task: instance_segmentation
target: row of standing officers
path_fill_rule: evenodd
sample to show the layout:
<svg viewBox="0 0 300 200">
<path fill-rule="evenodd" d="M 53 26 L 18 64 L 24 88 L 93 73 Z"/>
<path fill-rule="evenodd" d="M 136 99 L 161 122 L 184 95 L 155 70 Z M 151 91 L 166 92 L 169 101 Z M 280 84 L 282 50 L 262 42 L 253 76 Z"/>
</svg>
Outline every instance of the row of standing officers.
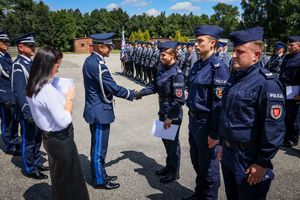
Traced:
<svg viewBox="0 0 300 200">
<path fill-rule="evenodd" d="M 188 85 L 188 95 L 186 102 L 189 109 L 189 133 L 190 153 L 193 166 L 197 174 L 195 193 L 190 197 L 183 199 L 217 199 L 220 182 L 218 155 L 222 158 L 221 162 L 224 178 L 226 194 L 228 199 L 265 199 L 271 182 L 274 177 L 271 160 L 275 155 L 282 143 L 285 131 L 285 91 L 288 86 L 299 86 L 299 68 L 300 36 L 294 36 L 289 38 L 291 53 L 282 61 L 280 79 L 285 87 L 279 82 L 278 77 L 263 67 L 260 61 L 263 50 L 263 28 L 255 28 L 231 33 L 230 37 L 234 44 L 234 52 L 231 62 L 232 70 L 215 55 L 215 47 L 224 29 L 210 25 L 203 25 L 195 29 L 199 57 L 186 74 L 180 60 L 180 53 L 177 54 L 177 63 L 166 61 L 174 59 L 175 53 L 168 49 L 175 49 L 174 43 L 161 44 L 152 68 L 156 68 L 151 76 L 151 61 L 158 49 L 146 51 L 148 55 L 152 54 L 150 58 L 138 61 L 134 58 L 135 65 L 129 65 L 129 75 L 134 75 L 134 69 L 138 79 L 145 81 L 145 73 L 152 84 L 140 91 L 128 90 L 117 85 L 112 78 L 103 58 L 109 55 L 112 45 L 111 38 L 113 34 L 92 36 L 94 46 L 94 50 L 91 55 L 85 62 L 83 69 L 84 81 L 86 92 L 86 101 L 84 113 L 85 120 L 89 123 L 92 136 L 91 159 L 91 166 L 94 188 L 113 189 L 118 188 L 120 184 L 112 183 L 117 177 L 107 175 L 104 167 L 110 129 L 110 123 L 114 122 L 113 103 L 113 95 L 130 100 L 137 99 L 153 93 L 158 93 L 160 109 L 159 114 L 166 127 L 173 123 L 181 123 L 182 117 L 182 100 L 184 96 L 184 85 Z M 19 54 L 14 63 L 6 52 L 8 37 L 3 31 L 0 35 L 1 47 L 1 90 L 4 94 L 1 98 L 2 133 L 4 144 L 4 152 L 15 155 L 21 147 L 22 160 L 26 175 L 36 179 L 48 178 L 40 171 L 48 169 L 42 165 L 40 151 L 41 135 L 37 130 L 31 115 L 24 92 L 30 70 L 31 58 L 34 52 L 34 37 L 33 33 L 22 35 L 14 40 L 18 45 Z M 163 175 L 161 182 L 166 183 L 174 180 L 179 177 L 179 164 L 180 152 L 177 132 L 177 141 L 173 144 L 164 142 L 167 153 L 166 167 L 156 172 L 159 176 Z M 15 130 L 13 120 L 6 120 L 10 117 L 20 122 L 22 132 L 22 143 Z M 291 131 L 298 130 L 294 120 L 291 127 Z M 291 99 L 293 106 L 298 108 L 297 99 Z M 187 75 L 186 80 L 182 79 L 182 74 Z"/>
</svg>

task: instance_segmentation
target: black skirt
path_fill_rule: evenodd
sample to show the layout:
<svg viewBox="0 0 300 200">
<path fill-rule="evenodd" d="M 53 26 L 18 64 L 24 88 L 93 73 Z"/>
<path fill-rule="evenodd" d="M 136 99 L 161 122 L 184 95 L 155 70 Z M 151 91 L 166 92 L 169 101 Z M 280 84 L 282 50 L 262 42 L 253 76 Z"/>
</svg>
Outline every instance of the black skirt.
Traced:
<svg viewBox="0 0 300 200">
<path fill-rule="evenodd" d="M 89 200 L 89 196 L 84 178 L 79 160 L 77 149 L 76 145 L 74 141 L 74 134 L 73 127 L 72 123 L 65 129 L 60 131 L 54 132 L 48 132 L 42 131 L 43 135 L 43 141 L 44 147 L 48 154 L 48 158 L 50 169 L 50 174 L 52 185 L 53 195 L 55 200 Z"/>
</svg>

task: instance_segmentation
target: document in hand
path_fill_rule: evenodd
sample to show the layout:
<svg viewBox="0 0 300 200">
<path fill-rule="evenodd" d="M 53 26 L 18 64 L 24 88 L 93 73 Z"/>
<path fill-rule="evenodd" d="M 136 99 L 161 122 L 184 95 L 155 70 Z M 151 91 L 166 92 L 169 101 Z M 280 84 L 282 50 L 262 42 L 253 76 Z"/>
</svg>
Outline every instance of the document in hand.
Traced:
<svg viewBox="0 0 300 200">
<path fill-rule="evenodd" d="M 52 83 L 53 87 L 55 87 L 64 97 L 64 94 L 68 91 L 69 87 L 74 85 L 74 79 L 68 78 L 54 77 Z"/>
<path fill-rule="evenodd" d="M 158 137 L 163 139 L 174 140 L 179 127 L 179 125 L 176 125 L 172 124 L 170 128 L 166 129 L 163 126 L 164 122 L 157 120 L 155 120 L 153 124 L 152 130 L 151 133 L 153 136 Z"/>
<path fill-rule="evenodd" d="M 289 99 L 294 99 L 295 96 L 300 94 L 300 86 L 286 86 L 286 98 Z"/>
</svg>

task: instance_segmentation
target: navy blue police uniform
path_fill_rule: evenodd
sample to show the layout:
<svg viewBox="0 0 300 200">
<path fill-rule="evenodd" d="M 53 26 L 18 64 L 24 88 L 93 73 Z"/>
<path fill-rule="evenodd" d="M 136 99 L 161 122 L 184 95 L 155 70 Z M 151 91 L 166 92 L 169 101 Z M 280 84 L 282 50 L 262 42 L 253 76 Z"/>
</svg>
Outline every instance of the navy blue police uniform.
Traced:
<svg viewBox="0 0 300 200">
<path fill-rule="evenodd" d="M 157 44 L 156 42 L 152 55 L 149 62 L 149 73 L 148 75 L 150 84 L 155 79 L 157 75 L 158 62 L 159 64 L 160 58 L 160 52 L 158 48 L 157 49 Z"/>
<path fill-rule="evenodd" d="M 42 141 L 41 132 L 37 130 L 37 128 L 31 114 L 31 112 L 25 96 L 25 90 L 29 76 L 30 68 L 31 70 L 32 60 L 24 55 L 19 54 L 15 60 L 12 67 L 12 72 L 11 79 L 12 89 L 14 93 L 16 99 L 17 111 L 17 116 L 20 122 L 21 127 L 22 143 L 21 147 L 22 153 L 22 160 L 25 171 L 28 176 L 34 176 L 36 175 L 41 178 L 43 176 L 39 176 L 39 169 L 42 165 L 43 161 L 40 150 L 41 142 Z M 16 38 L 15 40 L 16 44 L 35 45 L 34 33 L 27 33 Z"/>
<path fill-rule="evenodd" d="M 4 146 L 3 147 L 3 151 L 8 154 L 16 155 L 20 155 L 19 149 L 21 141 L 18 135 L 18 122 L 15 115 L 15 98 L 11 88 L 11 84 L 10 80 L 12 64 L 13 62 L 10 55 L 5 51 L 0 51 L 0 101 L 1 123 L 1 129 L 3 142 Z M 9 42 L 9 38 L 6 32 L 1 31 L 0 34 L 0 42 Z"/>
<path fill-rule="evenodd" d="M 292 99 L 286 99 L 286 116 L 285 120 L 286 126 L 286 133 L 284 143 L 286 147 L 292 147 L 298 144 L 300 127 L 300 118 L 299 114 L 300 106 L 299 101 Z M 280 80 L 284 87 L 286 92 L 287 87 L 300 86 L 300 51 L 295 53 L 291 53 L 287 54 L 282 62 L 281 69 Z M 289 43 L 300 42 L 300 36 L 289 36 Z M 299 91 L 297 95 L 300 95 Z"/>
<path fill-rule="evenodd" d="M 141 90 L 140 92 L 142 96 L 158 93 L 159 103 L 159 111 L 158 113 L 160 121 L 164 121 L 167 119 L 171 119 L 173 124 L 179 125 L 175 139 L 173 140 L 162 139 L 167 153 L 166 166 L 161 170 L 157 170 L 157 175 L 165 175 L 160 180 L 163 184 L 174 180 L 179 177 L 180 159 L 180 154 L 179 131 L 183 116 L 182 106 L 184 105 L 185 76 L 184 75 L 176 62 L 174 64 L 162 66 L 155 80 L 147 87 Z M 174 48 L 175 50 L 178 42 L 170 41 L 158 44 L 159 51 L 162 52 L 167 49 Z"/>
<path fill-rule="evenodd" d="M 103 56 L 93 50 L 91 55 L 85 60 L 82 71 L 84 80 L 85 94 L 85 104 L 83 116 L 84 116 L 86 122 L 89 123 L 92 137 L 91 143 L 91 170 L 94 188 L 98 188 L 113 189 L 119 187 L 110 183 L 110 178 L 107 174 L 105 168 L 105 160 L 107 152 L 110 128 L 110 124 L 114 121 L 115 117 L 113 109 L 113 96 L 115 96 L 132 101 L 135 96 L 135 92 L 133 90 L 129 90 L 116 84 L 116 83 L 113 79 L 109 70 L 105 63 Z M 103 34 L 95 34 L 90 36 L 92 39 L 94 44 L 99 44 L 112 45 L 112 38 L 115 33 L 105 33 Z"/>
<path fill-rule="evenodd" d="M 229 69 L 229 65 L 230 63 L 231 57 L 227 51 L 226 49 L 225 51 L 223 51 L 216 53 L 216 54 L 220 60 L 224 62 L 224 63 Z M 226 44 L 228 43 L 219 41 L 217 45 L 217 47 L 224 47 L 228 45 Z"/>
<path fill-rule="evenodd" d="M 201 59 L 196 62 L 189 73 L 188 84 L 188 96 L 186 103 L 189 109 L 189 132 L 190 154 L 192 163 L 197 175 L 196 180 L 195 194 L 191 199 L 218 199 L 218 189 L 220 185 L 219 162 L 217 158 L 217 145 L 213 148 L 208 148 L 208 136 L 216 140 L 219 138 L 218 133 L 218 124 L 217 124 L 221 102 L 223 89 L 229 77 L 229 71 L 225 64 L 217 58 L 216 54 L 212 54 L 208 59 L 204 61 Z M 203 35 L 209 35 L 217 39 L 218 39 L 223 31 L 221 28 L 211 25 L 204 25 L 196 28 L 195 31 L 196 37 Z"/>
<path fill-rule="evenodd" d="M 271 161 L 282 144 L 285 130 L 284 125 L 284 96 L 282 87 L 279 81 L 273 73 L 263 67 L 260 61 L 244 70 L 235 69 L 232 73 L 223 92 L 222 106 L 219 123 L 220 141 L 223 147 L 223 155 L 221 161 L 227 199 L 238 199 L 242 200 L 265 199 L 274 175 L 272 171 L 273 167 Z M 258 27 L 246 30 L 234 32 L 230 34 L 231 39 L 235 47 L 249 42 L 258 40 L 263 41 L 263 29 Z M 265 168 L 265 173 L 260 182 L 255 185 L 251 185 L 247 182 L 248 176 L 245 172 L 253 163 Z"/>
<path fill-rule="evenodd" d="M 284 53 L 280 54 L 274 53 L 271 57 L 269 61 L 266 66 L 267 69 L 276 75 L 279 76 L 281 71 L 281 65 L 283 60 L 285 56 L 285 54 Z M 275 49 L 279 49 L 284 48 L 285 50 L 286 46 L 286 45 L 280 41 L 275 44 Z"/>
</svg>

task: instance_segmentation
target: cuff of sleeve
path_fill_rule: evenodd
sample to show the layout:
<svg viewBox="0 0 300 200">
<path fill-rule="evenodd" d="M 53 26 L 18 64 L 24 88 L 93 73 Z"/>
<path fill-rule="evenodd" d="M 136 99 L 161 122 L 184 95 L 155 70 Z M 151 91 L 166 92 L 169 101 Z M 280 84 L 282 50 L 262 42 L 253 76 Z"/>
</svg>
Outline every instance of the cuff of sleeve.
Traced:
<svg viewBox="0 0 300 200">
<path fill-rule="evenodd" d="M 259 157 L 256 162 L 256 164 L 262 166 L 260 167 L 266 168 L 273 169 L 273 166 L 270 160 L 268 159 L 266 159 Z"/>
<path fill-rule="evenodd" d="M 65 124 L 67 124 L 67 125 L 71 123 L 72 121 L 72 117 L 70 112 L 66 111 L 65 112 Z"/>
</svg>

